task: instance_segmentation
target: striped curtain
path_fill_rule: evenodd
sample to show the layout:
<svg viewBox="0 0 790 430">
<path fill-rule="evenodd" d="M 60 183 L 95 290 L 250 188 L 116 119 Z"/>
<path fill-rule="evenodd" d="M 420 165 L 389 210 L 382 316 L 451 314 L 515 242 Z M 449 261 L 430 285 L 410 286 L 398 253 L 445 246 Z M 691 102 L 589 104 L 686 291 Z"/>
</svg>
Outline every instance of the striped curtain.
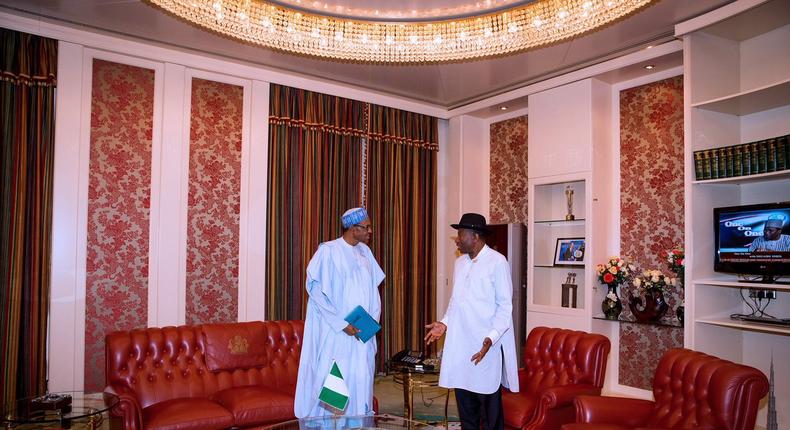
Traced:
<svg viewBox="0 0 790 430">
<path fill-rule="evenodd" d="M 2 150 L 0 154 L 0 187 L 2 191 L 2 205 L 0 209 L 0 275 L 2 282 L 0 293 L 0 403 L 5 409 L 18 398 L 42 394 L 46 386 L 46 344 L 50 281 L 52 186 L 54 147 L 54 116 L 57 58 L 57 41 L 0 28 L 0 45 L 3 53 L 0 57 L 0 130 L 2 134 Z"/>
<path fill-rule="evenodd" d="M 436 118 L 381 106 L 370 105 L 368 137 L 366 203 L 374 229 L 371 247 L 387 276 L 381 289 L 383 307 L 381 320 L 383 335 L 379 337 L 379 371 L 383 370 L 385 359 L 395 352 L 405 348 L 423 350 L 424 326 L 435 319 L 436 297 L 436 210 L 438 131 L 438 122 Z"/>
<path fill-rule="evenodd" d="M 273 84 L 270 89 L 268 216 L 267 239 L 266 319 L 303 319 L 306 307 L 305 272 L 307 264 L 320 243 L 337 238 L 341 235 L 340 217 L 346 209 L 360 205 L 360 177 L 366 104 L 356 101 Z"/>
</svg>

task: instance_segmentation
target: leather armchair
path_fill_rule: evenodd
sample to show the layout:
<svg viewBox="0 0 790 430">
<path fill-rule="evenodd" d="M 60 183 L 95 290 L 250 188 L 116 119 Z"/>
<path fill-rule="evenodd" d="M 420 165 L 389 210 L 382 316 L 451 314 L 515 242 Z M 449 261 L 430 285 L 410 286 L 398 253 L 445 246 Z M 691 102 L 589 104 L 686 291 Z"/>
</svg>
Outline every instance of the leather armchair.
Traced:
<svg viewBox="0 0 790 430">
<path fill-rule="evenodd" d="M 769 386 L 767 378 L 759 370 L 695 351 L 679 348 L 669 350 L 660 360 L 654 377 L 653 390 L 655 401 L 609 397 L 596 397 L 580 396 L 575 400 L 576 414 L 576 424 L 564 425 L 562 430 L 611 430 L 643 428 L 684 429 L 750 430 L 754 428 L 759 401 L 767 394 Z"/>
<path fill-rule="evenodd" d="M 556 328 L 538 327 L 530 332 L 524 348 L 524 368 L 519 370 L 520 393 L 503 392 L 503 404 L 506 427 L 526 430 L 559 428 L 560 424 L 573 422 L 575 414 L 573 403 L 575 396 L 583 394 L 599 395 L 603 385 L 607 360 L 610 349 L 610 341 L 602 335 Z"/>
</svg>

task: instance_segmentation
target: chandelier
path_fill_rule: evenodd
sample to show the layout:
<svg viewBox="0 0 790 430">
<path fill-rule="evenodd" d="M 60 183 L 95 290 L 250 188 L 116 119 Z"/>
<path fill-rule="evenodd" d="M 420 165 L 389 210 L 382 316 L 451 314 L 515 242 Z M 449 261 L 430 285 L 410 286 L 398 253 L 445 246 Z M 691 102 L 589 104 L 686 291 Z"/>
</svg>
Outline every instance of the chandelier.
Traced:
<svg viewBox="0 0 790 430">
<path fill-rule="evenodd" d="M 538 0 L 500 12 L 450 20 L 415 22 L 385 22 L 318 15 L 258 0 L 146 0 L 147 2 L 189 22 L 214 32 L 246 42 L 291 53 L 343 61 L 375 63 L 427 63 L 454 62 L 510 54 L 559 42 L 587 33 L 626 17 L 657 0 Z"/>
</svg>

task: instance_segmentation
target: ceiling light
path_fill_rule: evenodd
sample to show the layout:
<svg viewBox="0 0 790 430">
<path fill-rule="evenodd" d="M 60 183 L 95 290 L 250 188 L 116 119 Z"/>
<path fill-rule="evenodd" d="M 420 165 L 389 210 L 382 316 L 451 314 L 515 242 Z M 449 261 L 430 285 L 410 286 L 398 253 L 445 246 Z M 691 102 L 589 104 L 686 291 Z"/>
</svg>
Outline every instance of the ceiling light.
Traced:
<svg viewBox="0 0 790 430">
<path fill-rule="evenodd" d="M 653 64 L 644 66 L 644 68 L 648 70 L 653 70 L 651 69 L 655 68 L 655 65 L 651 65 Z"/>
<path fill-rule="evenodd" d="M 508 109 L 508 107 L 506 106 L 502 106 L 501 105 L 500 110 L 504 111 Z"/>
<path fill-rule="evenodd" d="M 459 61 L 510 54 L 569 40 L 621 19 L 658 0 L 537 0 L 495 13 L 445 21 L 369 21 L 309 13 L 261 0 L 144 0 L 149 3 L 205 29 L 249 43 L 292 53 L 338 60 L 377 63 L 431 63 Z M 316 1 L 316 5 L 327 6 Z"/>
</svg>

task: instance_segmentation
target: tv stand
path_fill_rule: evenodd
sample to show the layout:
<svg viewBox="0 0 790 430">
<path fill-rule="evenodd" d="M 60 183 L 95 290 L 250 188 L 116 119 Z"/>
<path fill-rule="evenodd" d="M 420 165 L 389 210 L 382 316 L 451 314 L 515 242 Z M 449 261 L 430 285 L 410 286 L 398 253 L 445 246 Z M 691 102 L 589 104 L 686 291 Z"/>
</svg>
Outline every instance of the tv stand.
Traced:
<svg viewBox="0 0 790 430">
<path fill-rule="evenodd" d="M 786 285 L 790 285 L 790 281 L 781 281 L 779 280 L 781 277 L 770 275 L 763 275 L 761 278 L 753 280 L 741 279 L 738 280 L 739 283 L 756 284 L 771 284 Z"/>
</svg>

